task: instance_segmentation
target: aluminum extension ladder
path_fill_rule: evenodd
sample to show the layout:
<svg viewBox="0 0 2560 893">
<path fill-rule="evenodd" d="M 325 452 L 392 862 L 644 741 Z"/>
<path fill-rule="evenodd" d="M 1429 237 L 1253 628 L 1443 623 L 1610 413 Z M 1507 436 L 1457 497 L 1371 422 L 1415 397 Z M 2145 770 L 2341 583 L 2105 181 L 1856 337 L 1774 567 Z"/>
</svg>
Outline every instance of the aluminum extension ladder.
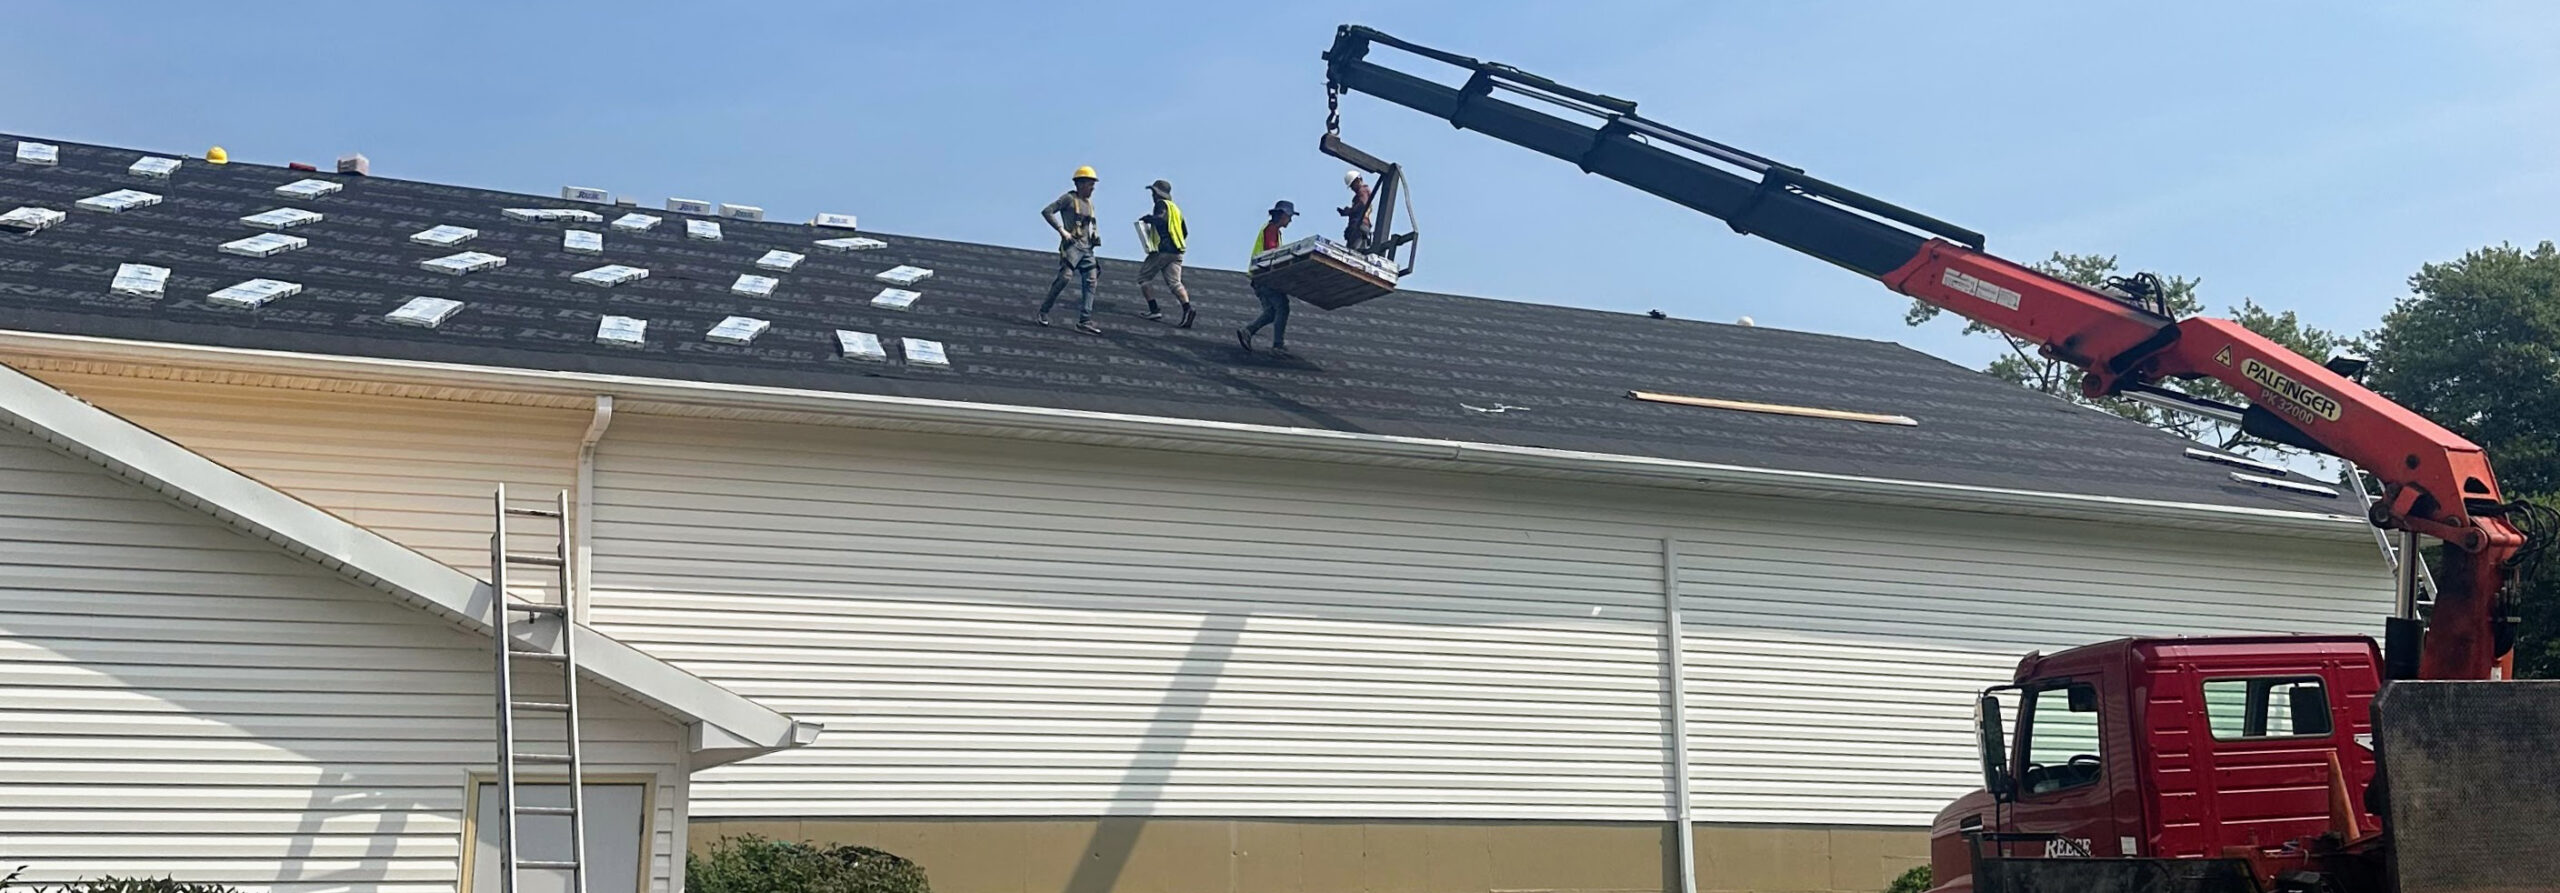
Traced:
<svg viewBox="0 0 2560 893">
<path fill-rule="evenodd" d="M 2373 532 L 2384 560 L 2395 576 L 2395 616 L 2417 619 L 2424 610 L 2432 606 L 2435 583 L 2422 555 L 2418 551 L 2417 537 L 2410 532 L 2400 531 L 2397 535 L 2374 526 Z M 2366 474 L 2351 463 L 2345 463 L 2348 472 L 2344 486 L 2353 492 L 2370 517 L 2375 500 L 2366 490 Z"/>
<path fill-rule="evenodd" d="M 522 508 L 511 505 L 503 483 L 495 491 L 489 572 L 495 618 L 498 770 L 496 783 L 500 824 L 501 893 L 518 893 L 518 869 L 556 869 L 570 872 L 572 893 L 586 893 L 581 745 L 576 652 L 573 635 L 578 595 L 568 492 L 561 490 L 553 508 Z M 517 818 L 530 815 L 567 817 L 571 858 L 564 860 L 531 860 L 519 858 Z M 565 766 L 567 806 L 519 806 L 518 801 L 519 764 Z M 562 674 L 559 702 L 518 700 L 515 695 L 514 666 L 518 660 L 557 664 Z M 516 735 L 518 713 L 561 715 L 564 731 L 560 752 L 525 752 Z M 510 567 L 519 565 L 552 570 L 559 600 L 556 604 L 517 600 L 509 593 Z M 510 519 L 518 517 L 536 519 L 555 530 L 551 554 L 517 553 L 510 546 Z M 556 621 L 560 630 L 557 652 L 514 649 L 514 631 L 548 621 Z M 520 627 L 515 619 L 517 614 L 528 615 Z"/>
</svg>

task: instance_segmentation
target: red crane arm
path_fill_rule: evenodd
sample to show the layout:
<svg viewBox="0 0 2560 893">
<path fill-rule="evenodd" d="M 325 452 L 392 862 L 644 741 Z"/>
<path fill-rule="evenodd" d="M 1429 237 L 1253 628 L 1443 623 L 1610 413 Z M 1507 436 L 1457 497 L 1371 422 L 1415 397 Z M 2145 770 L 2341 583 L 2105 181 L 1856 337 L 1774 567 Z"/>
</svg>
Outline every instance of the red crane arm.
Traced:
<svg viewBox="0 0 2560 893">
<path fill-rule="evenodd" d="M 2073 284 L 1982 252 L 1981 233 L 1808 176 L 1801 169 L 1642 117 L 1632 101 L 1572 88 L 1517 69 L 1411 43 L 1364 27 L 1345 25 L 1326 54 L 1328 94 L 1363 93 L 1541 153 L 1727 222 L 1729 226 L 1883 282 L 1897 291 L 2006 332 L 2084 370 L 2082 391 L 2092 397 L 2130 392 L 2200 401 L 2156 386 L 2168 379 L 2214 378 L 2251 397 L 2252 407 L 2213 407 L 2238 413 L 2243 431 L 2269 440 L 2341 456 L 2383 481 L 2385 492 L 2370 514 L 2374 524 L 2440 538 L 2449 545 L 2422 647 L 2417 675 L 2437 679 L 2488 679 L 2500 651 L 2498 598 L 2531 545 L 2515 520 L 2529 520 L 2536 531 L 2560 519 L 2536 506 L 2505 503 L 2480 447 L 2317 363 L 2225 319 L 2170 319 L 2165 309 Z M 1417 77 L 1368 58 L 1380 45 L 1468 71 L 1462 86 Z M 1325 148 L 1339 149 L 1338 118 L 1328 117 Z"/>
<path fill-rule="evenodd" d="M 2526 537 L 2498 513 L 2504 501 L 2485 455 L 2477 445 L 2306 357 L 2227 319 L 2193 317 L 2173 322 L 2142 307 L 1972 249 L 1933 239 L 1910 262 L 1880 278 L 1892 289 L 2039 345 L 2047 355 L 2086 370 L 2081 390 L 2093 398 L 2168 379 L 2212 378 L 2252 398 L 2252 432 L 2338 455 L 2378 478 L 2385 490 L 2370 519 L 2376 524 L 2433 536 L 2450 544 L 2418 670 L 2422 678 L 2488 678 L 2498 653 L 2492 631 L 2496 598 Z"/>
</svg>

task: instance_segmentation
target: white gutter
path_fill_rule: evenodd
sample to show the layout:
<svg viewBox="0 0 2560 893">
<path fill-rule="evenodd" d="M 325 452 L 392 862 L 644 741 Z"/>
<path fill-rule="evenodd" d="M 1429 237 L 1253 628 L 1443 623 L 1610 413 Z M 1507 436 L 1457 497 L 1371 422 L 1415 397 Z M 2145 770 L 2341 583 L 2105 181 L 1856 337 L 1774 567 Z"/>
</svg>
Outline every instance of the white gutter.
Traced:
<svg viewBox="0 0 2560 893">
<path fill-rule="evenodd" d="M 573 576 L 580 590 L 575 603 L 578 607 L 577 623 L 588 623 L 589 592 L 593 562 L 593 496 L 595 484 L 595 451 L 613 416 L 614 400 L 611 395 L 595 395 L 594 409 L 590 424 L 581 437 L 575 475 L 573 515 L 575 549 L 572 559 L 576 566 Z"/>
<path fill-rule="evenodd" d="M 1040 439 L 1099 440 L 1158 448 L 1235 452 L 1239 448 L 1300 456 L 1390 464 L 1448 464 L 1465 471 L 1604 478 L 1659 486 L 2087 519 L 2318 537 L 2365 537 L 2365 520 L 2352 515 L 1992 487 L 1329 430 L 641 377 L 162 343 L 0 330 L 0 356 L 32 356 L 94 363 L 104 361 L 153 366 L 193 366 L 251 373 L 392 382 L 443 389 L 549 395 L 582 401 L 596 394 L 611 394 L 625 413 L 692 415 L 758 410 L 937 427 Z"/>
</svg>

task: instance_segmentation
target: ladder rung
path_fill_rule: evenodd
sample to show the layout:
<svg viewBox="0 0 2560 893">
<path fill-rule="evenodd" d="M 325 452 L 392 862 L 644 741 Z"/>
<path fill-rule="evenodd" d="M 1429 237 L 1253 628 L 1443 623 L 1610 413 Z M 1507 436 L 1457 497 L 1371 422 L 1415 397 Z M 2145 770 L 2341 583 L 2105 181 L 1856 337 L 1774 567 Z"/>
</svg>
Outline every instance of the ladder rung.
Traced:
<svg viewBox="0 0 2560 893">
<path fill-rule="evenodd" d="M 567 763 L 572 759 L 564 754 L 530 753 L 516 753 L 512 755 L 517 761 L 537 763 Z"/>
<path fill-rule="evenodd" d="M 574 814 L 574 810 L 569 807 L 527 806 L 518 806 L 515 811 L 520 814 L 535 815 L 554 815 L 565 816 Z"/>
<path fill-rule="evenodd" d="M 519 860 L 515 863 L 518 868 L 529 869 L 562 869 L 575 870 L 579 869 L 579 863 L 572 861 L 534 860 Z"/>
<path fill-rule="evenodd" d="M 506 606 L 506 610 L 520 611 L 537 614 L 552 615 L 561 615 L 565 613 L 564 608 L 558 605 L 523 602 L 509 602 Z"/>
<path fill-rule="evenodd" d="M 549 661 L 556 662 L 565 662 L 567 659 L 566 655 L 553 652 L 523 651 L 511 651 L 510 656 L 516 659 Z"/>
<path fill-rule="evenodd" d="M 557 712 L 568 712 L 569 704 L 558 702 L 519 701 L 513 701 L 512 706 L 517 709 L 523 710 Z"/>
<path fill-rule="evenodd" d="M 532 517 L 554 518 L 561 517 L 561 513 L 555 509 L 545 509 L 510 507 L 505 510 L 510 515 Z"/>
<path fill-rule="evenodd" d="M 554 555 L 546 555 L 517 553 L 506 555 L 507 562 L 540 566 L 557 567 L 562 565 L 562 560 Z"/>
</svg>

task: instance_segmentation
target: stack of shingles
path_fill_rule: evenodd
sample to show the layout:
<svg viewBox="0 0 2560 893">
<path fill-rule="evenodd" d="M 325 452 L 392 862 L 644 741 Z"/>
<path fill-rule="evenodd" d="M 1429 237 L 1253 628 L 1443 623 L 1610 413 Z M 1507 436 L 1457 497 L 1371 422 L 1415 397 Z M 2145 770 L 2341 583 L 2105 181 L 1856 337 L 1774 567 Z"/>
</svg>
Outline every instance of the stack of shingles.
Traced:
<svg viewBox="0 0 2560 893">
<path fill-rule="evenodd" d="M 163 296 L 172 271 L 164 266 L 136 263 L 122 263 L 108 285 L 112 293 L 156 299 Z M 162 203 L 163 195 L 126 187 L 80 199 L 72 205 L 76 210 L 105 214 L 117 214 Z M 27 234 L 39 233 L 69 219 L 67 210 L 31 205 L 18 207 L 0 215 L 0 229 Z M 14 163 L 50 167 L 59 166 L 60 148 L 53 144 L 22 140 L 16 143 L 12 158 Z M 164 179 L 178 166 L 174 159 L 145 159 L 136 163 L 128 173 L 147 179 Z"/>
<path fill-rule="evenodd" d="M 769 298 L 783 285 L 780 275 L 794 271 L 807 259 L 804 253 L 770 248 L 753 263 L 757 272 L 738 273 L 730 288 L 731 294 L 751 298 Z M 932 275 L 929 269 L 902 265 L 876 275 L 879 280 L 893 284 L 873 299 L 872 306 L 896 310 L 907 310 L 923 295 L 910 289 L 895 287 L 916 285 Z M 768 319 L 731 314 L 706 332 L 706 341 L 746 346 L 772 327 Z M 847 359 L 888 362 L 884 343 L 876 333 L 847 329 L 835 330 L 839 349 Z M 949 369 L 948 354 L 942 342 L 913 338 L 900 338 L 901 355 L 908 368 Z M 646 321 L 606 316 L 598 340 L 637 346 Z M 886 248 L 886 242 L 862 237 L 818 239 L 813 247 L 842 254 Z M 726 241 L 718 220 L 687 219 L 687 238 L 705 241 Z M 655 226 L 657 218 L 633 212 L 614 224 L 620 228 L 643 232 Z M 687 199 L 670 199 L 669 211 L 692 214 L 710 213 L 711 203 Z M 851 215 L 821 214 L 811 225 L 847 229 L 854 225 Z M 744 219 L 761 219 L 760 211 L 749 217 L 731 213 Z M 738 206 L 722 205 L 725 213 Z"/>
<path fill-rule="evenodd" d="M 807 258 L 801 253 L 771 248 L 753 263 L 759 272 L 738 274 L 729 291 L 743 297 L 770 297 L 783 283 L 775 273 L 791 273 Z M 648 319 L 600 313 L 595 341 L 610 346 L 637 348 L 647 345 Z M 767 319 L 731 314 L 705 332 L 706 341 L 746 346 L 772 327 Z M 649 277 L 648 269 L 614 262 L 572 274 L 571 280 L 603 289 Z M 603 223 L 601 215 L 577 209 L 513 208 L 502 213 L 507 219 L 523 222 Z M 836 330 L 839 347 L 847 358 L 886 362 L 887 355 L 877 334 L 848 330 Z M 940 342 L 905 337 L 900 340 L 907 366 L 948 369 L 948 355 Z M 562 248 L 566 253 L 595 256 L 606 254 L 605 233 L 571 228 L 563 233 Z M 653 231 L 664 219 L 632 210 L 610 222 L 612 230 L 633 234 Z M 834 252 L 868 251 L 887 247 L 881 240 L 859 237 L 819 239 L 814 246 Z M 719 220 L 690 218 L 684 221 L 686 238 L 699 241 L 727 241 Z M 413 240 L 449 247 L 477 233 L 457 227 L 441 226 L 413 236 Z M 882 280 L 910 286 L 932 275 L 930 270 L 902 265 L 878 275 Z M 904 310 L 921 294 L 891 287 L 874 300 L 875 306 Z M 688 199 L 669 199 L 668 211 L 683 214 L 711 214 L 712 203 Z M 565 191 L 603 196 L 603 191 L 571 186 Z M 850 215 L 825 215 L 843 220 L 829 226 L 850 228 Z M 580 195 L 569 195 L 573 199 L 592 200 Z"/>
<path fill-rule="evenodd" d="M 222 243 L 221 252 L 260 260 L 307 247 L 309 239 L 286 232 L 323 221 L 326 215 L 301 207 L 342 191 L 343 183 L 306 177 L 277 187 L 273 191 L 295 203 L 238 218 L 241 224 L 263 231 Z M 254 277 L 210 293 L 207 299 L 218 305 L 254 310 L 304 290 L 300 282 Z M 760 272 L 739 274 L 730 292 L 747 297 L 770 297 L 782 284 L 777 274 L 793 272 L 807 257 L 801 253 L 772 248 L 753 263 Z M 883 309 L 907 311 L 924 295 L 912 288 L 934 275 L 930 269 L 900 264 L 874 277 L 887 284 L 870 303 Z M 384 317 L 394 324 L 435 328 L 465 307 L 462 302 L 438 296 L 414 296 Z M 122 263 L 110 287 L 117 294 L 161 298 L 172 271 L 162 266 Z M 460 276 L 506 266 L 506 257 L 476 250 L 464 250 L 419 260 L 421 269 Z M 76 209 L 112 214 L 158 204 L 163 196 L 136 189 L 120 189 L 78 201 Z M 608 345 L 635 347 L 646 345 L 646 319 L 601 314 L 595 340 Z M 748 345 L 771 327 L 768 320 L 732 314 L 706 332 L 706 340 L 732 345 Z M 887 363 L 887 347 L 876 333 L 838 328 L 837 342 L 845 358 Z M 949 368 L 948 354 L 942 342 L 908 337 L 898 339 L 904 364 L 912 368 Z M 602 215 L 581 209 L 511 208 L 502 211 L 504 219 L 520 222 L 604 223 Z M 446 222 L 410 235 L 410 242 L 436 249 L 456 249 L 480 236 L 479 230 Z M 0 216 L 0 227 L 34 233 L 67 219 L 62 210 L 23 206 Z M 572 281 L 605 288 L 649 277 L 648 269 L 622 264 L 606 264 L 571 275 Z M 563 252 L 598 257 L 605 253 L 604 232 L 570 228 L 562 233 Z M 145 156 L 127 170 L 134 177 L 167 181 L 183 165 L 178 159 Z M 889 247 L 879 239 L 850 236 L 815 240 L 814 248 L 837 253 L 865 252 Z M 53 164 L 60 155 L 57 146 L 21 141 L 15 157 L 20 163 Z M 631 233 L 653 231 L 662 218 L 634 211 L 611 222 L 611 229 Z M 725 239 L 718 220 L 686 219 L 687 237 L 711 242 Z M 825 213 L 811 225 L 851 231 L 852 216 Z M 671 211 L 709 214 L 709 203 L 678 199 L 669 201 Z"/>
<path fill-rule="evenodd" d="M 240 218 L 242 224 L 265 231 L 223 243 L 219 248 L 222 253 L 257 259 L 267 258 L 308 247 L 309 239 L 284 232 L 321 221 L 325 215 L 302 208 L 287 206 Z M 206 298 L 214 304 L 254 311 L 274 301 L 300 293 L 304 289 L 301 283 L 271 278 L 253 278 L 211 293 Z M 309 203 L 342 190 L 341 184 L 317 179 L 304 179 L 276 187 L 274 193 L 299 203 Z"/>
</svg>

